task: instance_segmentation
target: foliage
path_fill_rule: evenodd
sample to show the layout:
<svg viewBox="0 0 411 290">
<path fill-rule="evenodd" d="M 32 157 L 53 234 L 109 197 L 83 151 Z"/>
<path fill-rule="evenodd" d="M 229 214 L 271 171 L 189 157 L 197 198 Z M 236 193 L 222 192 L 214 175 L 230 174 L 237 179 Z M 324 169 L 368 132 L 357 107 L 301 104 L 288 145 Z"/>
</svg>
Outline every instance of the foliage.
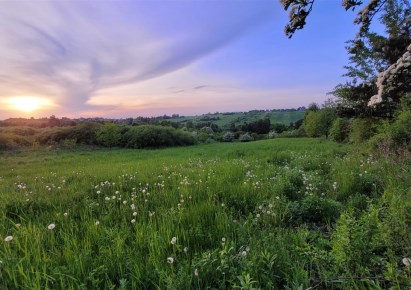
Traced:
<svg viewBox="0 0 411 290">
<path fill-rule="evenodd" d="M 380 130 L 380 132 L 369 141 L 373 148 L 378 149 L 384 154 L 392 152 L 400 152 L 406 150 L 411 150 L 411 109 L 405 108 L 398 112 L 396 119 L 390 123 L 385 123 Z"/>
<path fill-rule="evenodd" d="M 311 137 L 317 137 L 324 136 L 328 137 L 329 131 L 333 122 L 336 118 L 336 115 L 334 111 L 330 109 L 321 109 L 323 110 L 316 111 L 312 110 L 308 111 L 306 115 L 303 123 L 303 127 L 307 135 Z"/>
<path fill-rule="evenodd" d="M 245 123 L 241 126 L 241 130 L 245 132 L 255 133 L 260 134 L 267 134 L 270 130 L 270 128 L 271 124 L 270 119 L 266 118 L 267 119 L 261 119 L 254 122 L 246 123 Z"/>
<path fill-rule="evenodd" d="M 93 145 L 97 144 L 96 133 L 101 125 L 96 123 L 83 123 L 79 125 L 71 127 L 56 127 L 42 132 L 36 137 L 36 141 L 44 145 L 51 145 L 58 144 L 68 139 L 71 140 L 76 140 L 76 144 L 82 144 Z"/>
<path fill-rule="evenodd" d="M 350 142 L 360 144 L 369 139 L 377 133 L 379 123 L 381 122 L 376 119 L 370 118 L 358 118 L 353 120 L 351 124 L 351 128 L 349 136 L 349 140 Z"/>
<path fill-rule="evenodd" d="M 243 142 L 247 142 L 252 141 L 255 139 L 248 133 L 246 133 L 242 135 L 239 138 L 240 141 Z"/>
<path fill-rule="evenodd" d="M 233 141 L 235 137 L 233 133 L 231 132 L 226 132 L 224 135 L 222 140 L 225 142 L 231 142 Z"/>
<path fill-rule="evenodd" d="M 194 138 L 189 134 L 185 132 L 169 127 L 158 126 L 150 125 L 144 125 L 132 127 L 124 134 L 125 146 L 129 148 L 154 148 L 161 147 L 176 146 L 193 145 L 195 142 Z"/>
<path fill-rule="evenodd" d="M 350 129 L 350 125 L 348 120 L 343 118 L 339 118 L 335 119 L 329 131 L 330 139 L 337 142 L 344 142 L 348 140 L 349 133 Z"/>
<path fill-rule="evenodd" d="M 119 145 L 122 137 L 121 131 L 121 127 L 119 125 L 112 123 L 107 123 L 102 126 L 99 129 L 96 133 L 96 138 L 99 143 L 107 147 L 111 147 Z"/>
</svg>

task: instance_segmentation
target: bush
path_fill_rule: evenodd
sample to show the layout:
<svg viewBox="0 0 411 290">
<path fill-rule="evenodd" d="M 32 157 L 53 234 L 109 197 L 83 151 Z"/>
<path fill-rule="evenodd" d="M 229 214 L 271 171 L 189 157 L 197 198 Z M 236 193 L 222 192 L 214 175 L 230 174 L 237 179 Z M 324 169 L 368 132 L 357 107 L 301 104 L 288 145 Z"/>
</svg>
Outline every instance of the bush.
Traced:
<svg viewBox="0 0 411 290">
<path fill-rule="evenodd" d="M 391 123 L 386 122 L 382 127 L 381 132 L 370 139 L 370 143 L 373 148 L 377 148 L 382 151 L 386 153 L 389 151 L 400 151 L 406 149 L 406 148 L 411 149 L 411 110 L 400 110 L 397 118 Z"/>
<path fill-rule="evenodd" d="M 272 131 L 268 133 L 268 137 L 271 138 L 277 138 L 278 137 L 278 133 L 276 131 Z"/>
<path fill-rule="evenodd" d="M 68 139 L 71 140 L 76 140 L 77 144 L 95 145 L 98 143 L 96 137 L 96 133 L 101 125 L 96 123 L 83 123 L 77 126 L 60 128 L 55 128 L 49 129 L 40 134 L 36 139 L 36 141 L 43 145 L 48 144 L 48 145 L 55 144 L 59 144 Z"/>
<path fill-rule="evenodd" d="M 14 149 L 18 147 L 26 147 L 32 145 L 31 141 L 25 137 L 17 135 L 13 135 L 12 133 L 0 133 L 0 150 L 9 150 Z"/>
<path fill-rule="evenodd" d="M 143 125 L 141 126 L 133 127 L 128 130 L 124 135 L 125 146 L 131 148 L 153 148 L 174 146 L 178 146 L 191 145 L 195 144 L 195 139 L 189 134 L 185 132 L 169 127 L 160 126 L 152 125 Z"/>
<path fill-rule="evenodd" d="M 14 148 L 15 146 L 13 140 L 9 134 L 0 133 L 0 150 L 10 150 Z"/>
<path fill-rule="evenodd" d="M 254 139 L 253 137 L 248 134 L 250 133 L 246 133 L 242 135 L 239 138 L 240 141 L 242 142 L 246 142 L 253 141 Z"/>
<path fill-rule="evenodd" d="M 348 140 L 349 130 L 350 130 L 349 121 L 345 119 L 341 118 L 336 118 L 338 119 L 335 119 L 330 129 L 329 133 L 331 140 L 338 142 L 344 142 Z"/>
<path fill-rule="evenodd" d="M 119 125 L 112 123 L 107 123 L 102 126 L 97 130 L 96 134 L 96 138 L 99 143 L 107 147 L 111 147 L 119 145 L 122 136 L 121 131 L 121 129 Z"/>
<path fill-rule="evenodd" d="M 350 132 L 349 137 L 350 142 L 355 143 L 362 143 L 367 140 L 371 138 L 372 136 L 376 134 L 379 123 L 380 125 L 379 121 L 369 118 L 358 118 L 353 120 L 351 124 L 351 128 Z"/>
<path fill-rule="evenodd" d="M 226 132 L 228 133 L 225 133 L 222 140 L 225 142 L 231 142 L 233 141 L 235 137 L 234 133 L 230 132 Z"/>
</svg>

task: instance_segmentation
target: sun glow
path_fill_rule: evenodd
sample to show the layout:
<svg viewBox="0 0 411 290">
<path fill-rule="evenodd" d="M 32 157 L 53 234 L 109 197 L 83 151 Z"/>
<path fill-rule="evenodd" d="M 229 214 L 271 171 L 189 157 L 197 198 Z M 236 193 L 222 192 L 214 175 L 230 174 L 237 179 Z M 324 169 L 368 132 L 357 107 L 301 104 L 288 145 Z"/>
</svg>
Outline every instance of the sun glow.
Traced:
<svg viewBox="0 0 411 290">
<path fill-rule="evenodd" d="M 53 103 L 48 99 L 36 97 L 12 97 L 7 99 L 6 98 L 5 102 L 9 109 L 16 110 L 24 112 L 32 112 L 34 111 L 48 108 L 53 107 Z"/>
</svg>

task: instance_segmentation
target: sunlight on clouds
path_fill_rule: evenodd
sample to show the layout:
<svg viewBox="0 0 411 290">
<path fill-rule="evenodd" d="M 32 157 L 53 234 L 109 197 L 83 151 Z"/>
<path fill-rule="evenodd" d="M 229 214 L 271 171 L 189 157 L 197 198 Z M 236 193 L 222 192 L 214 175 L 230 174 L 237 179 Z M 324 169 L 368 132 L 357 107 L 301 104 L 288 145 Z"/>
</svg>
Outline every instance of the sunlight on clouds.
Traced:
<svg viewBox="0 0 411 290">
<path fill-rule="evenodd" d="M 33 112 L 33 111 L 49 109 L 57 106 L 49 99 L 39 97 L 19 96 L 17 97 L 11 97 L 7 98 L 1 102 L 6 106 L 6 109 L 11 110 L 15 110 L 25 112 Z"/>
</svg>

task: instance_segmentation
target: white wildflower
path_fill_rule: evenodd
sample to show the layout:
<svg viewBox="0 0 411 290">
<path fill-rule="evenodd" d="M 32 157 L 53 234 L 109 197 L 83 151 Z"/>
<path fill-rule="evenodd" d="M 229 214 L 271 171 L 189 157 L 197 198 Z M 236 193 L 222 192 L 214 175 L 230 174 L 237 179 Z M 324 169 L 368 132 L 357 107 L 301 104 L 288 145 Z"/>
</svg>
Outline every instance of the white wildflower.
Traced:
<svg viewBox="0 0 411 290">
<path fill-rule="evenodd" d="M 174 258 L 170 257 L 167 258 L 167 263 L 172 264 L 174 263 Z"/>
<path fill-rule="evenodd" d="M 177 240 L 176 236 L 175 238 L 174 236 L 171 240 L 171 244 L 174 245 L 176 244 Z"/>
<path fill-rule="evenodd" d="M 8 236 L 3 240 L 6 242 L 11 242 L 9 241 L 13 240 L 13 236 Z"/>
<path fill-rule="evenodd" d="M 49 230 L 53 230 L 56 226 L 56 225 L 52 223 L 53 224 L 49 224 L 48 227 Z"/>
</svg>

